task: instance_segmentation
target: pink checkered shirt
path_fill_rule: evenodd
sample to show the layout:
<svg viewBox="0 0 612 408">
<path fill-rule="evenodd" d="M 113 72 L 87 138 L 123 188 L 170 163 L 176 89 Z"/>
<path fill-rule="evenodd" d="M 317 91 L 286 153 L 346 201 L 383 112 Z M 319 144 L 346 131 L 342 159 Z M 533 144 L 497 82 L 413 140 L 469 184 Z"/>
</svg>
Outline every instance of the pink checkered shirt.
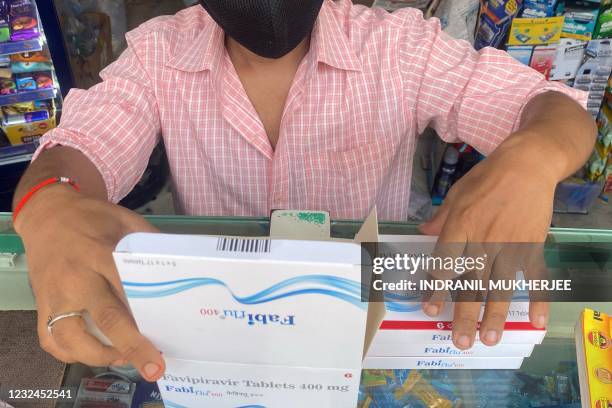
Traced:
<svg viewBox="0 0 612 408">
<path fill-rule="evenodd" d="M 329 210 L 333 218 L 362 219 L 375 204 L 381 220 L 407 219 L 413 158 L 418 134 L 431 125 L 445 141 L 463 140 L 487 155 L 517 127 L 522 107 L 535 95 L 547 90 L 559 90 L 585 103 L 585 95 L 556 83 L 546 82 L 542 75 L 519 63 L 503 52 L 492 49 L 476 52 L 468 43 L 452 39 L 441 31 L 438 19 L 423 20 L 419 10 L 405 9 L 393 13 L 352 5 L 351 0 L 325 1 L 312 34 L 310 50 L 300 65 L 284 108 L 278 145 L 273 151 L 261 122 L 245 92 L 224 47 L 224 33 L 199 5 L 170 16 L 155 18 L 126 35 L 129 46 L 119 59 L 100 74 L 104 81 L 88 90 L 73 89 L 66 100 L 60 127 L 44 135 L 42 148 L 58 144 L 78 148 L 97 166 L 106 183 L 109 199 L 116 203 L 131 190 L 143 173 L 150 153 L 162 136 L 168 153 L 177 208 L 181 213 L 197 215 L 265 216 L 274 208 Z"/>
</svg>

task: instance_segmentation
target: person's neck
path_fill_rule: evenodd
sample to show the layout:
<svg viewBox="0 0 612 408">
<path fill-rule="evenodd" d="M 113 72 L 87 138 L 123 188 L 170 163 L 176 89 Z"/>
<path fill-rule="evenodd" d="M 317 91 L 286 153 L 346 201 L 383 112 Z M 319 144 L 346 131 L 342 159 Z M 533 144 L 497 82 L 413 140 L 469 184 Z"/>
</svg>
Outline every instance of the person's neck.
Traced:
<svg viewBox="0 0 612 408">
<path fill-rule="evenodd" d="M 226 47 L 231 60 L 235 67 L 244 69 L 255 70 L 262 68 L 268 69 L 272 68 L 297 67 L 306 55 L 309 49 L 310 43 L 309 36 L 305 39 L 295 48 L 285 55 L 277 59 L 261 57 L 246 48 L 230 37 L 226 37 Z"/>
</svg>

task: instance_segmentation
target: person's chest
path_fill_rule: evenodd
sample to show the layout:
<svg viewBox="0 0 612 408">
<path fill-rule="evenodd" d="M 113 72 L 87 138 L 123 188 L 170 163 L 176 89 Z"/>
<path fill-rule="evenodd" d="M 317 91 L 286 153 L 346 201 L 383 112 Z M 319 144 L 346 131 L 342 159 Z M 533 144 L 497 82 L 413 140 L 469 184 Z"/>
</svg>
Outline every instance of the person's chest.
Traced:
<svg viewBox="0 0 612 408">
<path fill-rule="evenodd" d="M 178 192 L 187 198 L 183 206 L 188 212 L 199 213 L 261 215 L 273 208 L 299 208 L 326 209 L 344 217 L 360 218 L 375 197 L 380 195 L 390 172 L 397 172 L 398 151 L 405 161 L 400 166 L 409 174 L 405 152 L 412 150 L 414 141 L 405 137 L 414 132 L 412 122 L 401 101 L 400 87 L 391 80 L 384 85 L 371 76 L 321 66 L 311 71 L 298 72 L 293 80 L 277 77 L 277 84 L 260 81 L 241 81 L 236 72 L 203 72 L 174 74 L 174 85 L 160 89 L 158 99 L 163 136 Z M 404 194 L 403 186 L 396 194 Z"/>
</svg>

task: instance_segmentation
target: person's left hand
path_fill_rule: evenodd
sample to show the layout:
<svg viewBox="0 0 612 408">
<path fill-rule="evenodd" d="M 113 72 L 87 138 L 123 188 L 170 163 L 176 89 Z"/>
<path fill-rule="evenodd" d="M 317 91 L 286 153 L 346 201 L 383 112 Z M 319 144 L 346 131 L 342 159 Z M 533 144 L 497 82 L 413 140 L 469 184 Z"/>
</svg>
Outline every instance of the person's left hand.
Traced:
<svg viewBox="0 0 612 408">
<path fill-rule="evenodd" d="M 435 216 L 419 228 L 427 235 L 439 235 L 438 246 L 456 242 L 466 256 L 475 256 L 473 247 L 482 248 L 481 243 L 541 243 L 545 241 L 552 217 L 554 192 L 560 177 L 547 166 L 546 157 L 541 157 L 523 141 L 538 136 L 522 132 L 513 135 L 485 160 L 476 166 L 453 186 Z M 474 344 L 481 307 L 481 301 L 455 302 L 453 329 L 453 343 L 460 349 L 469 349 Z M 489 346 L 497 344 L 501 339 L 510 303 L 506 301 L 487 301 L 480 329 L 480 341 Z M 531 301 L 529 311 L 530 322 L 537 328 L 545 328 L 548 321 L 548 303 Z M 423 309 L 429 316 L 437 316 L 445 305 L 442 301 L 424 302 Z M 488 262 L 495 264 L 494 260 L 489 256 Z"/>
</svg>

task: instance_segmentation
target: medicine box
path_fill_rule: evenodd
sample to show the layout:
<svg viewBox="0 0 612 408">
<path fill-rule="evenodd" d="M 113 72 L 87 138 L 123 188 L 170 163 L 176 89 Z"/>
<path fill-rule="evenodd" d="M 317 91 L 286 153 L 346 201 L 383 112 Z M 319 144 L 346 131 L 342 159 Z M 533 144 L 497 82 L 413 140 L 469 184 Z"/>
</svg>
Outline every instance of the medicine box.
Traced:
<svg viewBox="0 0 612 408">
<path fill-rule="evenodd" d="M 447 305 L 438 317 L 429 317 L 422 311 L 419 303 L 414 303 L 408 312 L 388 312 L 374 339 L 374 345 L 391 343 L 445 345 L 452 345 L 452 329 L 453 303 Z M 507 320 L 504 326 L 504 331 L 501 344 L 541 344 L 547 330 L 535 328 L 529 321 L 529 303 L 525 301 L 511 302 Z M 481 311 L 481 318 L 484 311 L 484 305 Z M 480 341 L 477 335 L 476 342 Z"/>
<path fill-rule="evenodd" d="M 273 214 L 272 237 L 248 238 L 243 237 L 130 234 L 118 244 L 114 256 L 130 307 L 140 329 L 163 353 L 167 366 L 165 374 L 158 384 L 166 407 L 228 407 L 249 406 L 286 407 L 289 400 L 292 407 L 356 407 L 363 357 L 384 314 L 384 304 L 361 302 L 361 272 L 362 250 L 358 242 L 376 242 L 378 228 L 375 213 L 367 219 L 355 241 L 329 240 L 329 217 L 319 213 L 284 211 Z M 304 236 L 296 231 L 309 231 Z"/>
<path fill-rule="evenodd" d="M 520 369 L 523 361 L 523 357 L 490 357 L 486 358 L 470 357 L 465 358 L 457 357 L 368 357 L 364 360 L 363 369 L 418 369 L 422 370 L 441 369 L 447 370 L 460 369 L 464 370 L 469 369 Z"/>
<path fill-rule="evenodd" d="M 367 357 L 469 357 L 529 357 L 533 350 L 535 344 L 507 344 L 503 343 L 495 346 L 488 346 L 481 343 L 477 343 L 467 350 L 461 350 L 450 344 L 440 345 L 440 344 L 416 343 L 412 344 L 406 343 L 382 343 L 374 341 L 368 350 Z"/>
</svg>

